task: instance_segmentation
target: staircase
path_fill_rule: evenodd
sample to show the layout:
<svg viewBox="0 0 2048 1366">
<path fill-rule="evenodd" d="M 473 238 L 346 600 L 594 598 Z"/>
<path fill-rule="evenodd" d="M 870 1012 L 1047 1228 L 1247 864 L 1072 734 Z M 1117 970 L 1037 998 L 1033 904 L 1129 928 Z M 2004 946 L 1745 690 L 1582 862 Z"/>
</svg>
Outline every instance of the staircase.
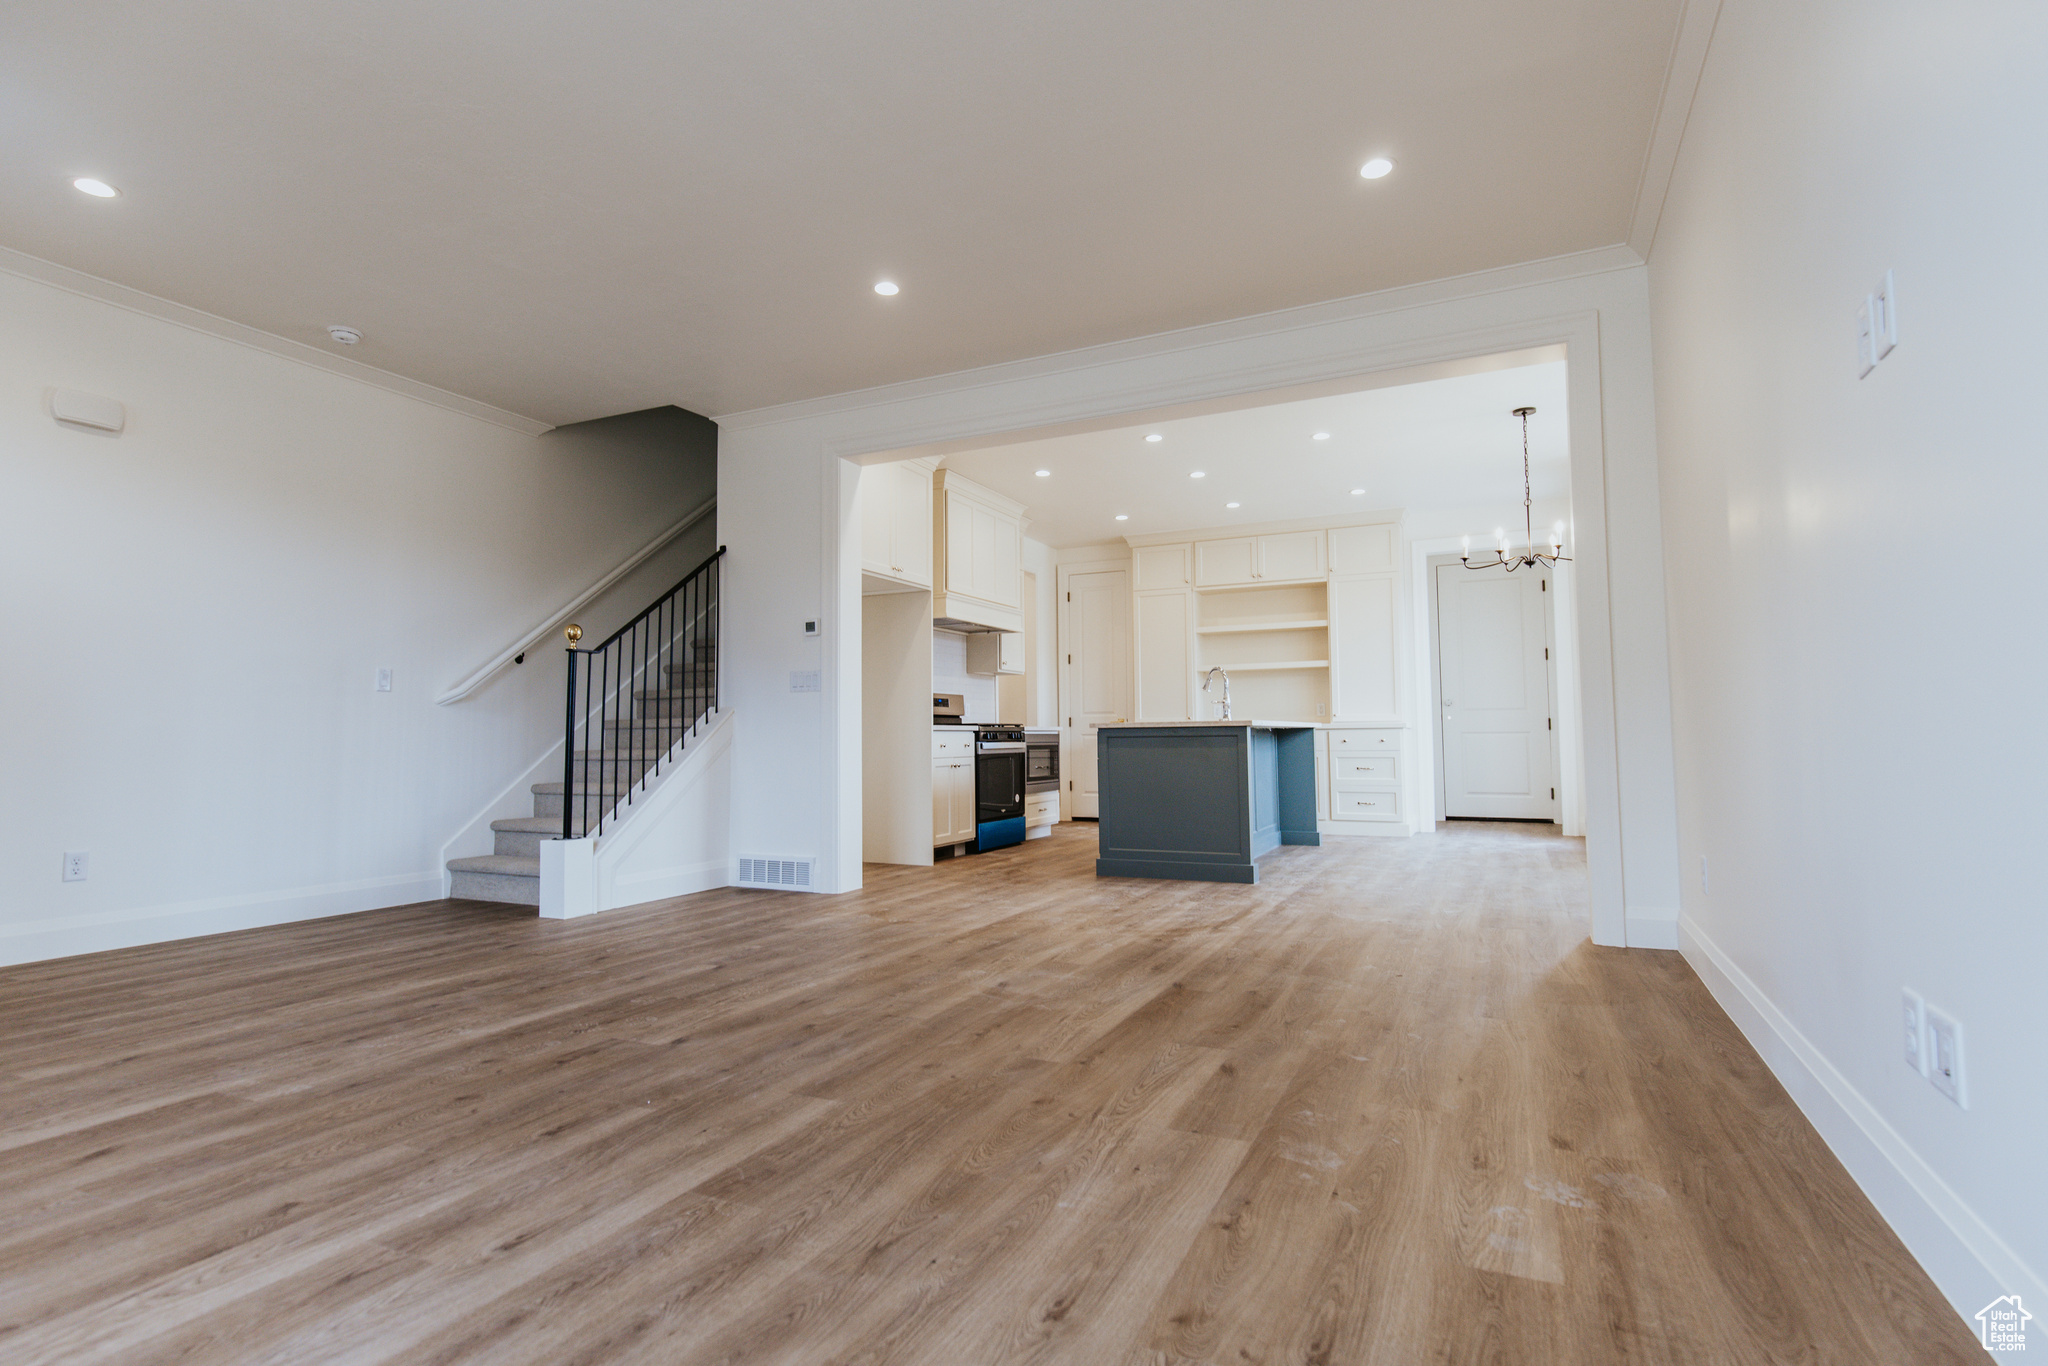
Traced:
<svg viewBox="0 0 2048 1366">
<path fill-rule="evenodd" d="M 563 779 L 531 785 L 533 815 L 492 821 L 493 854 L 449 860 L 451 898 L 539 906 L 542 841 L 601 835 L 623 817 L 644 782 L 678 757 L 677 753 L 718 709 L 717 569 L 722 549 L 605 643 L 588 651 L 571 648 L 569 716 L 564 740 L 569 753 Z M 660 676 L 661 688 L 639 688 L 650 676 Z"/>
</svg>

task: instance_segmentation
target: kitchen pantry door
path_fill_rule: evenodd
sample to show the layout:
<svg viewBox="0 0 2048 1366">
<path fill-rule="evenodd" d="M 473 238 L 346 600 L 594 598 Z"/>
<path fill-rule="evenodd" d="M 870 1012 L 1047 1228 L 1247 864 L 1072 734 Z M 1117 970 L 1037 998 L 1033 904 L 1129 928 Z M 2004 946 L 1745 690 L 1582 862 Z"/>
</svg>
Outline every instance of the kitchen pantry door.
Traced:
<svg viewBox="0 0 2048 1366">
<path fill-rule="evenodd" d="M 1060 719 L 1064 724 L 1064 774 L 1071 786 L 1063 796 L 1063 815 L 1091 818 L 1099 816 L 1095 725 L 1119 722 L 1128 717 L 1131 614 L 1127 571 L 1119 569 L 1066 574 L 1060 609 L 1063 658 Z"/>
<path fill-rule="evenodd" d="M 1445 817 L 1558 820 L 1548 640 L 1551 576 L 1542 568 L 1471 570 L 1458 563 L 1437 566 L 1438 690 Z"/>
</svg>

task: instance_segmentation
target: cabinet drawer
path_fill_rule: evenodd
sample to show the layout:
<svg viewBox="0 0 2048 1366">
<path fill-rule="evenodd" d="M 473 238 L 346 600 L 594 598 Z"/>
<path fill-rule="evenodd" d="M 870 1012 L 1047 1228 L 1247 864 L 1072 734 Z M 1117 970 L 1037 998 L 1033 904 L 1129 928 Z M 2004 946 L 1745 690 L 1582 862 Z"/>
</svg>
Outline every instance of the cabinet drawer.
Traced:
<svg viewBox="0 0 2048 1366">
<path fill-rule="evenodd" d="M 1028 796 L 1025 805 L 1025 818 L 1027 825 L 1049 824 L 1057 822 L 1059 815 L 1059 794 L 1055 792 Z"/>
<path fill-rule="evenodd" d="M 1382 751 L 1391 753 L 1398 752 L 1401 746 L 1403 731 L 1396 729 L 1352 729 L 1330 731 L 1330 748 L 1333 758 L 1352 753 Z"/>
<path fill-rule="evenodd" d="M 1396 753 L 1373 748 L 1361 750 L 1342 750 L 1332 757 L 1332 780 L 1339 785 L 1393 785 L 1399 782 L 1398 766 L 1399 758 Z"/>
<path fill-rule="evenodd" d="M 932 758 L 937 759 L 952 759 L 973 756 L 975 735 L 971 732 L 946 732 L 934 731 L 932 743 Z"/>
<path fill-rule="evenodd" d="M 1397 821 L 1401 819 L 1399 792 L 1392 790 L 1338 790 L 1332 794 L 1331 819 Z"/>
</svg>

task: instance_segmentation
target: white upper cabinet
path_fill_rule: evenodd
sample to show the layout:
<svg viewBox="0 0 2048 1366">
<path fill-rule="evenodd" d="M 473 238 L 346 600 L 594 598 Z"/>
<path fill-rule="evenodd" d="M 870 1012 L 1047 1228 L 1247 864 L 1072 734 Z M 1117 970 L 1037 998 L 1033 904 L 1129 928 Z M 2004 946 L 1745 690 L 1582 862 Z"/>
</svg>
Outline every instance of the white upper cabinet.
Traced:
<svg viewBox="0 0 2048 1366">
<path fill-rule="evenodd" d="M 1133 553 L 1136 575 L 1136 590 L 1141 591 L 1187 588 L 1191 583 L 1189 563 L 1191 545 L 1183 543 L 1135 547 Z"/>
<path fill-rule="evenodd" d="M 1194 543 L 1196 587 L 1207 588 L 1278 582 L 1304 582 L 1320 580 L 1325 576 L 1324 532 L 1314 530 L 1199 541 Z"/>
<path fill-rule="evenodd" d="M 949 471 L 941 470 L 935 479 L 937 523 L 934 539 L 938 554 L 933 577 L 935 618 L 973 623 L 1012 632 L 1021 630 L 1023 507 Z"/>
<path fill-rule="evenodd" d="M 1237 537 L 1226 539 L 1195 542 L 1195 580 L 1198 587 L 1212 587 L 1257 582 L 1256 537 Z"/>
<path fill-rule="evenodd" d="M 1394 569 L 1395 526 L 1382 524 L 1331 529 L 1328 533 L 1329 573 L 1338 576 L 1355 574 L 1390 572 Z"/>
<path fill-rule="evenodd" d="M 927 461 L 908 461 L 869 467 L 862 474 L 862 569 L 867 573 L 919 586 L 931 586 L 932 518 L 931 512 L 932 464 Z"/>
<path fill-rule="evenodd" d="M 1262 582 L 1319 580 L 1325 576 L 1324 533 L 1320 531 L 1298 531 L 1257 537 L 1259 554 L 1258 575 Z"/>
<path fill-rule="evenodd" d="M 1003 632 L 980 632 L 966 635 L 966 670 L 969 674 L 984 676 L 1023 674 L 1024 670 L 1023 636 L 1019 633 Z"/>
</svg>

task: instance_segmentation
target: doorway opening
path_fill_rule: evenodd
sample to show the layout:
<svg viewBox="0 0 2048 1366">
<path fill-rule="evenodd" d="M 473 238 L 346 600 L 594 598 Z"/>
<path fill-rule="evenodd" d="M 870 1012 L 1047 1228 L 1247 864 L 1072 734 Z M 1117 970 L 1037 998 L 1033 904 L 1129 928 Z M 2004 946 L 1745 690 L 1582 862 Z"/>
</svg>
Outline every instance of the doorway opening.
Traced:
<svg viewBox="0 0 2048 1366">
<path fill-rule="evenodd" d="M 1398 838 L 1433 832 L 1442 819 L 1555 820 L 1576 836 L 1578 697 L 1557 653 L 1571 647 L 1570 576 L 1546 571 L 1534 609 L 1515 607 L 1513 620 L 1538 651 L 1538 674 L 1512 671 L 1543 739 L 1524 734 L 1519 768 L 1504 725 L 1457 727 L 1444 747 L 1439 565 L 1468 537 L 1521 518 L 1520 406 L 1533 406 L 1531 474 L 1540 522 L 1573 528 L 1566 354 L 1559 344 L 1203 403 L 862 457 L 860 474 L 865 614 L 894 625 L 865 632 L 864 646 L 912 652 L 880 672 L 864 660 L 863 680 L 891 679 L 890 722 L 876 724 L 880 698 L 864 698 L 864 766 L 907 789 L 929 779 L 928 755 L 907 756 L 928 693 L 961 695 L 969 716 L 1056 728 L 1061 753 L 1057 820 L 1092 819 L 1098 811 L 1095 729 L 1120 723 L 1212 719 L 1228 687 L 1234 716 L 1318 727 L 1317 826 L 1329 838 Z M 871 783 L 864 819 L 870 860 L 920 863 L 926 800 Z M 1486 713 L 1504 691 L 1482 646 L 1509 590 L 1465 596 L 1460 588 L 1452 605 L 1472 648 L 1454 661 Z M 1016 671 L 955 672 L 947 632 L 1019 634 Z M 898 548 L 923 517 L 931 528 L 920 580 Z M 991 646 L 973 652 L 984 664 L 1003 655 Z M 877 818 L 919 830 L 876 831 Z M 874 601 L 916 593 L 915 606 Z M 915 637 L 931 621 L 935 649 Z M 1522 805 L 1505 799 L 1519 779 Z"/>
</svg>

